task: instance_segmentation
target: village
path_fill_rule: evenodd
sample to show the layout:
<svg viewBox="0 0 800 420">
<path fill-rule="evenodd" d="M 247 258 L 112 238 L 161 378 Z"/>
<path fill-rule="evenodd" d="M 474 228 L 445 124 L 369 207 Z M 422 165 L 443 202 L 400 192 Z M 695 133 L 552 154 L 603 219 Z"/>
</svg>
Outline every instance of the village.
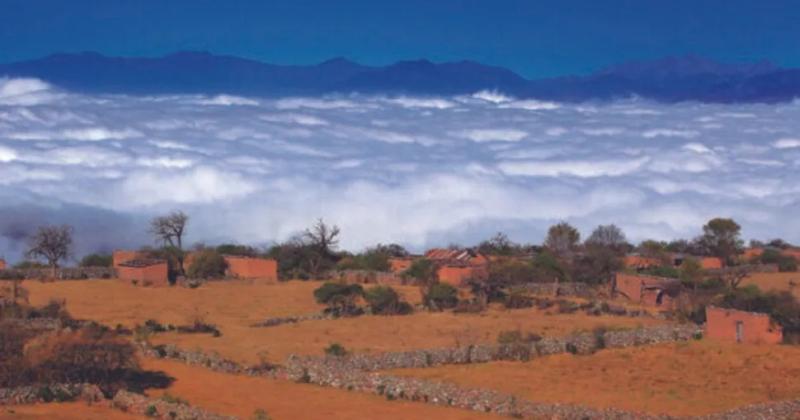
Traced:
<svg viewBox="0 0 800 420">
<path fill-rule="evenodd" d="M 0 329 L 3 352 L 0 416 L 36 415 L 55 403 L 67 418 L 317 418 L 304 413 L 329 412 L 331 418 L 353 418 L 355 410 L 371 409 L 382 418 L 438 417 L 447 418 L 680 418 L 698 416 L 709 418 L 788 418 L 798 411 L 800 319 L 797 263 L 800 249 L 778 239 L 744 245 L 737 222 L 719 217 L 702 226 L 698 238 L 670 242 L 644 241 L 634 247 L 616 225 L 600 225 L 583 240 L 579 231 L 564 221 L 551 226 L 542 245 L 517 244 L 501 233 L 469 248 L 453 245 L 414 255 L 397 244 L 377 245 L 355 254 L 339 250 L 340 228 L 321 219 L 294 238 L 266 249 L 236 244 L 184 247 L 185 233 L 192 228 L 188 214 L 175 212 L 153 219 L 148 230 L 160 246 L 83 256 L 76 266 L 70 266 L 74 230 L 69 226 L 42 226 L 31 238 L 26 260 L 11 265 L 0 259 L 2 286 Z M 642 378 L 631 364 L 647 364 Z M 224 399 L 214 397 L 219 392 L 234 392 Z"/>
</svg>

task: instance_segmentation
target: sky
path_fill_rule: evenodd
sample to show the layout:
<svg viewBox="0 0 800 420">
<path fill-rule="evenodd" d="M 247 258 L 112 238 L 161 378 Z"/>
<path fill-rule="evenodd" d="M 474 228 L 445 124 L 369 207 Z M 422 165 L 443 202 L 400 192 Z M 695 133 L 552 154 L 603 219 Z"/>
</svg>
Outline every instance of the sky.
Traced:
<svg viewBox="0 0 800 420">
<path fill-rule="evenodd" d="M 800 6 L 796 1 L 704 0 L 643 1 L 639 0 L 562 0 L 556 1 L 502 0 L 487 1 L 421 0 L 385 1 L 363 0 L 221 1 L 197 0 L 94 0 L 3 0 L 0 4 L 0 63 L 35 58 L 58 52 L 95 51 L 110 55 L 133 56 L 158 56 L 181 50 L 201 50 L 221 54 L 228 54 L 282 64 L 310 64 L 341 56 L 366 64 L 388 64 L 399 60 L 425 58 L 435 61 L 470 60 L 507 67 L 529 78 L 586 73 L 623 61 L 692 53 L 723 61 L 737 62 L 767 59 L 784 66 L 800 66 Z"/>
</svg>

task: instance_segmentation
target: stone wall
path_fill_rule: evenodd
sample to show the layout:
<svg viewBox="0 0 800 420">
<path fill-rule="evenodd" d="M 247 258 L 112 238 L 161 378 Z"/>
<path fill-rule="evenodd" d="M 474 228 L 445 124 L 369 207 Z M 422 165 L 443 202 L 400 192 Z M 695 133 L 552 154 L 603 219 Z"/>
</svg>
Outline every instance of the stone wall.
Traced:
<svg viewBox="0 0 800 420">
<path fill-rule="evenodd" d="M 58 268 L 57 273 L 56 280 L 103 279 L 112 278 L 116 276 L 114 269 L 110 267 L 68 267 L 66 268 Z M 41 280 L 52 279 L 52 273 L 50 268 L 41 268 L 19 269 L 8 268 L 0 270 L 0 279 L 24 279 Z"/>
<path fill-rule="evenodd" d="M 168 420 L 235 420 L 237 417 L 219 415 L 190 405 L 185 403 L 167 401 L 166 399 L 149 398 L 143 395 L 122 390 L 117 392 L 112 401 L 112 407 L 116 408 L 129 413 L 146 417 L 157 418 Z"/>
<path fill-rule="evenodd" d="M 86 384 L 50 384 L 48 385 L 41 385 L 17 387 L 13 388 L 0 388 L 0 405 L 13 405 L 43 403 L 57 401 L 72 401 L 77 399 L 81 399 L 90 402 L 95 402 L 103 399 L 103 395 L 100 389 L 96 385 Z"/>
</svg>

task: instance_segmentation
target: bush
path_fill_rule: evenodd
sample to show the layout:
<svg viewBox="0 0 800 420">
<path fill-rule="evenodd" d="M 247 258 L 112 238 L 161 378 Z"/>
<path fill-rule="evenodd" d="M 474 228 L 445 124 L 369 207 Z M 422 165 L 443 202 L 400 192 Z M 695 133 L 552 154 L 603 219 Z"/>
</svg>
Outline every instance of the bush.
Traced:
<svg viewBox="0 0 800 420">
<path fill-rule="evenodd" d="M 671 266 L 661 266 L 657 267 L 652 267 L 644 270 L 640 272 L 642 274 L 670 278 L 676 278 L 676 279 L 681 277 L 681 273 L 679 269 Z"/>
<path fill-rule="evenodd" d="M 83 257 L 80 262 L 80 267 L 111 267 L 113 264 L 113 259 L 112 255 L 104 254 L 98 254 L 90 254 Z"/>
<path fill-rule="evenodd" d="M 353 284 L 349 285 L 340 283 L 327 282 L 313 292 L 315 298 L 317 302 L 328 306 L 326 312 L 336 316 L 351 316 L 360 314 L 362 312 L 356 303 L 358 298 L 364 295 L 363 288 L 357 284 Z"/>
<path fill-rule="evenodd" d="M 341 270 L 365 270 L 386 272 L 390 270 L 391 266 L 389 260 L 391 256 L 388 250 L 380 246 L 372 248 L 368 248 L 364 252 L 345 258 L 338 262 L 336 267 Z"/>
<path fill-rule="evenodd" d="M 271 420 L 271 417 L 267 414 L 265 410 L 261 409 L 256 409 L 253 414 L 252 419 L 255 420 Z"/>
<path fill-rule="evenodd" d="M 197 253 L 188 269 L 187 274 L 189 278 L 208 279 L 220 278 L 224 277 L 227 267 L 227 263 L 221 254 L 214 250 L 207 249 Z"/>
<path fill-rule="evenodd" d="M 326 355 L 340 357 L 347 356 L 348 352 L 345 347 L 338 343 L 333 343 L 324 349 Z"/>
<path fill-rule="evenodd" d="M 779 250 L 773 249 L 765 249 L 763 253 L 758 258 L 762 264 L 776 264 L 778 267 L 780 272 L 795 272 L 798 268 L 796 259 L 789 255 L 782 254 Z"/>
<path fill-rule="evenodd" d="M 258 257 L 260 253 L 256 249 L 250 246 L 243 245 L 229 244 L 223 244 L 216 247 L 216 252 L 222 255 L 227 255 L 249 257 Z"/>
<path fill-rule="evenodd" d="M 423 258 L 414 261 L 408 269 L 403 274 L 404 277 L 414 279 L 421 284 L 431 284 L 438 281 L 437 266 L 433 261 Z"/>
<path fill-rule="evenodd" d="M 428 287 L 423 296 L 423 304 L 430 310 L 438 311 L 455 307 L 458 303 L 458 291 L 454 286 L 444 283 L 435 283 Z"/>
<path fill-rule="evenodd" d="M 533 307 L 535 302 L 533 298 L 527 294 L 524 290 L 518 289 L 513 289 L 506 295 L 503 302 L 504 306 L 508 309 L 517 309 L 528 308 Z"/>
<path fill-rule="evenodd" d="M 364 297 L 373 314 L 386 315 L 405 315 L 411 313 L 414 309 L 406 302 L 402 301 L 397 292 L 392 288 L 388 286 L 376 286 L 366 291 Z"/>
</svg>

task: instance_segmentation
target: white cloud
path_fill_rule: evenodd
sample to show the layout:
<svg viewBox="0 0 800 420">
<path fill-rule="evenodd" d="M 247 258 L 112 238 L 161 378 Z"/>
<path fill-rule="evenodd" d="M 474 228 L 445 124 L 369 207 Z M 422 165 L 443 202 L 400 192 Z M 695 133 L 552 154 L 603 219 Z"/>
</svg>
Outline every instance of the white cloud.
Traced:
<svg viewBox="0 0 800 420">
<path fill-rule="evenodd" d="M 0 77 L 0 105 L 32 106 L 50 102 L 57 97 L 51 90 L 50 85 L 38 79 L 24 78 L 10 79 Z"/>
<path fill-rule="evenodd" d="M 503 108 L 520 109 L 533 111 L 548 110 L 554 110 L 559 108 L 562 106 L 560 104 L 553 102 L 533 100 L 518 100 L 520 101 L 515 101 L 503 103 L 498 108 Z"/>
<path fill-rule="evenodd" d="M 203 105 L 228 106 L 256 106 L 260 103 L 257 100 L 248 98 L 231 95 L 221 94 L 208 98 L 204 98 L 197 100 L 197 103 Z"/>
<path fill-rule="evenodd" d="M 497 91 L 493 90 L 483 90 L 473 94 L 471 98 L 479 99 L 488 102 L 495 103 L 495 104 L 512 101 L 513 98 L 505 95 Z"/>
<path fill-rule="evenodd" d="M 633 160 L 578 160 L 556 161 L 552 160 L 544 161 L 507 161 L 499 163 L 499 168 L 505 173 L 509 175 L 538 176 L 556 177 L 561 176 L 573 176 L 581 178 L 587 178 L 607 176 L 621 176 L 636 171 L 650 160 L 646 157 Z"/>
<path fill-rule="evenodd" d="M 655 129 L 647 130 L 642 133 L 643 137 L 647 138 L 668 137 L 691 138 L 697 137 L 699 134 L 699 132 L 692 130 L 685 130 L 671 129 L 659 128 Z"/>
<path fill-rule="evenodd" d="M 746 237 L 776 237 L 800 243 L 800 222 L 794 216 L 800 192 L 793 182 L 800 174 L 800 141 L 791 134 L 800 132 L 800 106 L 661 104 L 638 100 L 586 104 L 554 103 L 511 98 L 494 91 L 456 97 L 333 96 L 308 98 L 258 99 L 189 95 L 146 96 L 86 95 L 58 91 L 41 82 L 4 82 L 0 108 L 0 254 L 17 255 L 3 235 L 9 222 L 36 224 L 43 220 L 81 224 L 86 214 L 111 213 L 124 222 L 110 238 L 107 231 L 81 231 L 79 238 L 88 238 L 81 249 L 92 250 L 91 246 L 135 246 L 127 238 L 142 238 L 149 217 L 178 207 L 193 216 L 189 241 L 234 241 L 260 243 L 282 240 L 321 217 L 343 227 L 342 246 L 354 250 L 378 242 L 399 242 L 419 248 L 453 242 L 474 243 L 501 229 L 517 240 L 538 241 L 552 222 L 565 219 L 585 231 L 603 222 L 620 224 L 631 240 L 695 236 L 706 218 L 729 214 L 743 225 Z M 11 220 L 3 215 L 23 204 L 48 207 L 47 218 L 33 211 Z"/>
<path fill-rule="evenodd" d="M 800 139 L 792 138 L 783 138 L 778 140 L 773 143 L 773 147 L 777 149 L 787 149 L 796 148 L 800 147 Z"/>
<path fill-rule="evenodd" d="M 517 129 L 476 129 L 466 130 L 454 133 L 455 136 L 468 139 L 477 142 L 492 142 L 496 141 L 511 142 L 516 142 L 521 140 L 528 136 L 527 132 Z"/>
</svg>

